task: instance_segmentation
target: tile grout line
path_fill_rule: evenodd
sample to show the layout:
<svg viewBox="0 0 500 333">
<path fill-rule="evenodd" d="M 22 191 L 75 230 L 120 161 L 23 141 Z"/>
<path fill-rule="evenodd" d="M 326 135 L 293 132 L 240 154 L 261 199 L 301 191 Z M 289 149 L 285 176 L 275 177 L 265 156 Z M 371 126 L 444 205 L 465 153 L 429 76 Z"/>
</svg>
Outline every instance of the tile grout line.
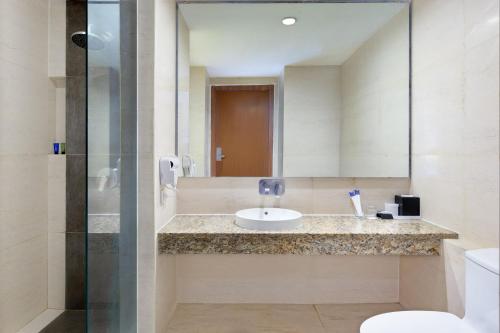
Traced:
<svg viewBox="0 0 500 333">
<path fill-rule="evenodd" d="M 314 309 L 320 323 L 325 333 L 326 331 L 327 333 L 327 331 L 326 327 L 321 318 L 321 315 L 318 309 L 316 304 L 312 304 L 313 308 Z"/>
</svg>

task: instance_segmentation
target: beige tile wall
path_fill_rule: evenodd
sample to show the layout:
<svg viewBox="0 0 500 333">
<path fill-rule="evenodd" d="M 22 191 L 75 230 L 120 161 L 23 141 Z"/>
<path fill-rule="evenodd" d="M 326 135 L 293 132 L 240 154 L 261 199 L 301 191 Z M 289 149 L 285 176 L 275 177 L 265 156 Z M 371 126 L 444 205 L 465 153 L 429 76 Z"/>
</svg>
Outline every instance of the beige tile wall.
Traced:
<svg viewBox="0 0 500 333">
<path fill-rule="evenodd" d="M 48 64 L 49 77 L 65 77 L 66 73 L 66 0 L 48 0 L 49 4 L 49 37 L 48 41 L 49 45 Z"/>
<path fill-rule="evenodd" d="M 415 0 L 413 4 L 413 157 L 412 191 L 422 197 L 422 213 L 428 220 L 459 232 L 462 239 L 458 242 L 446 242 L 444 260 L 439 264 L 431 264 L 428 259 L 405 258 L 401 260 L 401 281 L 420 280 L 419 284 L 401 284 L 402 305 L 421 308 L 447 309 L 459 315 L 463 314 L 464 286 L 464 250 L 479 247 L 499 247 L 499 237 L 499 9 L 497 0 Z M 429 274 L 433 276 L 444 276 L 447 283 L 438 294 L 447 296 L 444 300 L 435 298 L 437 287 L 428 287 L 437 280 L 430 281 L 424 277 Z"/>
<path fill-rule="evenodd" d="M 158 163 L 160 157 L 175 153 L 175 27 L 176 5 L 174 0 L 155 0 L 156 7 L 155 14 L 155 23 L 156 29 L 155 40 L 155 175 L 154 179 L 155 185 L 155 226 L 158 231 L 176 212 L 176 192 L 169 191 L 166 204 L 160 205 Z M 160 328 L 164 322 L 168 320 L 175 309 L 175 279 L 167 278 L 166 281 L 159 281 L 157 285 L 162 284 L 160 291 L 156 296 L 157 324 Z M 167 259 L 166 266 L 162 267 L 162 272 L 172 276 L 175 271 L 174 261 Z M 152 245 L 156 254 L 156 240 Z"/>
<path fill-rule="evenodd" d="M 395 256 L 304 256 L 282 255 L 182 255 L 176 257 L 177 302 L 182 303 L 263 303 L 286 304 L 361 303 L 382 303 L 399 302 L 399 257 Z"/>
<path fill-rule="evenodd" d="M 155 261 L 155 251 L 152 245 L 155 241 L 155 201 L 154 132 L 155 82 L 154 64 L 155 56 L 154 50 L 155 46 L 155 0 L 139 1 L 137 7 L 138 14 L 137 27 L 139 37 L 137 46 L 138 50 L 138 73 L 137 77 L 138 89 L 138 180 L 139 185 L 138 191 L 138 272 L 142 272 L 138 276 L 138 321 L 137 326 L 139 331 L 149 332 L 154 331 L 155 313 L 155 276 L 156 272 Z"/>
<path fill-rule="evenodd" d="M 157 268 L 156 275 L 157 276 L 155 293 L 156 297 L 155 308 L 156 306 L 156 332 L 166 332 L 167 325 L 176 308 L 177 304 L 176 275 L 176 258 L 173 256 L 156 256 L 156 264 Z"/>
<path fill-rule="evenodd" d="M 49 134 L 52 124 L 50 114 L 55 107 L 55 89 L 48 77 L 48 35 L 49 27 L 48 16 L 49 10 L 48 1 L 27 1 L 5 0 L 0 2 L 0 21 L 3 27 L 0 37 L 0 247 L 0 332 L 15 332 L 40 313 L 47 308 L 47 264 L 48 258 L 47 232 L 48 228 L 47 217 L 48 172 Z"/>
<path fill-rule="evenodd" d="M 402 10 L 389 21 L 355 52 L 341 67 L 342 109 L 342 117 L 340 147 L 340 176 L 348 177 L 352 176 L 405 177 L 409 176 L 409 90 L 409 6 L 404 6 Z"/>
<path fill-rule="evenodd" d="M 335 177 L 340 175 L 339 170 L 341 118 L 341 78 L 339 66 L 284 66 L 284 84 L 283 147 L 283 176 L 288 177 L 302 177 L 306 176 L 323 177 Z M 314 143 L 313 148 L 310 143 Z"/>
<path fill-rule="evenodd" d="M 154 164 L 155 206 L 155 226 L 158 231 L 175 212 L 175 193 L 169 192 L 167 205 L 160 205 L 160 196 L 158 162 L 160 157 L 175 154 L 175 94 L 176 96 L 175 79 L 176 72 L 175 63 L 175 23 L 176 19 L 175 0 L 155 0 L 155 46 L 154 75 L 155 79 L 154 84 Z"/>
<path fill-rule="evenodd" d="M 48 255 L 47 308 L 52 309 L 65 310 L 65 252 L 66 210 L 66 155 L 48 155 L 48 188 L 47 199 L 48 221 Z M 48 65 L 48 74 L 55 88 L 55 94 L 51 97 L 56 106 L 49 111 L 49 142 L 66 142 L 66 136 L 65 120 L 66 98 L 65 78 L 66 70 L 66 0 L 49 0 Z"/>
<path fill-rule="evenodd" d="M 258 178 L 246 178 L 183 178 L 179 179 L 177 195 L 177 213 L 182 214 L 200 213 L 204 214 L 223 213 L 231 214 L 240 209 L 265 205 L 272 205 L 295 209 L 307 214 L 352 214 L 353 210 L 347 191 L 357 188 L 361 189 L 363 205 L 373 205 L 381 210 L 385 202 L 393 202 L 395 194 L 409 192 L 410 179 L 404 178 L 367 178 L 363 179 L 347 178 L 285 178 L 286 194 L 279 199 L 272 197 L 267 198 L 258 194 Z"/>
<path fill-rule="evenodd" d="M 207 144 L 208 130 L 207 114 L 208 110 L 208 75 L 205 67 L 195 66 L 190 68 L 189 113 L 189 153 L 196 164 L 196 170 L 194 176 L 204 176 L 208 175 L 208 167 L 205 166 L 208 164 L 208 148 Z"/>
<path fill-rule="evenodd" d="M 400 257 L 400 302 L 406 309 L 418 309 L 427 310 L 448 311 L 459 316 L 464 316 L 464 307 L 465 295 L 464 290 L 465 278 L 464 255 L 465 247 L 462 241 L 448 240 L 443 243 L 443 255 L 439 257 Z"/>
<path fill-rule="evenodd" d="M 48 194 L 47 198 L 48 212 L 48 308 L 61 310 L 65 309 L 65 238 L 66 224 L 66 159 L 65 155 L 48 155 Z"/>
<path fill-rule="evenodd" d="M 177 95 L 178 121 L 178 155 L 181 157 L 186 154 L 190 154 L 190 108 L 189 104 L 190 100 L 190 46 L 189 42 L 190 40 L 189 31 L 184 18 L 180 14 L 178 21 L 178 51 L 177 80 L 178 84 Z"/>
<path fill-rule="evenodd" d="M 168 278 L 157 283 L 156 233 L 175 213 L 175 192 L 169 191 L 164 205 L 160 201 L 160 196 L 158 162 L 160 157 L 175 154 L 175 35 L 176 9 L 175 0 L 146 0 L 138 2 L 138 43 L 138 145 L 139 151 L 138 172 L 139 176 L 138 201 L 139 208 L 138 241 L 138 332 L 155 332 L 155 326 L 161 327 L 175 309 L 175 279 Z M 169 276 L 175 273 L 175 264 L 168 260 L 160 268 L 158 276 Z"/>
<path fill-rule="evenodd" d="M 55 101 L 56 105 L 54 114 L 55 120 L 55 130 L 53 136 L 53 141 L 58 142 L 66 142 L 66 88 L 65 79 L 57 79 L 53 81 L 56 88 L 56 92 Z"/>
</svg>

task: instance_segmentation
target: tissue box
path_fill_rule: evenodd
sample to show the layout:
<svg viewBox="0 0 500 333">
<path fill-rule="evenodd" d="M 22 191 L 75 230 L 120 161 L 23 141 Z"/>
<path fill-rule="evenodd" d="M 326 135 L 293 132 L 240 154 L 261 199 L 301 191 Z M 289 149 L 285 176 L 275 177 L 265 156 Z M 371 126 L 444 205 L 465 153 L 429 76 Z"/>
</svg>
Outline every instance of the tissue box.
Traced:
<svg viewBox="0 0 500 333">
<path fill-rule="evenodd" d="M 395 203 L 399 204 L 398 211 L 398 215 L 401 216 L 420 216 L 420 198 L 412 195 L 395 195 Z"/>
</svg>

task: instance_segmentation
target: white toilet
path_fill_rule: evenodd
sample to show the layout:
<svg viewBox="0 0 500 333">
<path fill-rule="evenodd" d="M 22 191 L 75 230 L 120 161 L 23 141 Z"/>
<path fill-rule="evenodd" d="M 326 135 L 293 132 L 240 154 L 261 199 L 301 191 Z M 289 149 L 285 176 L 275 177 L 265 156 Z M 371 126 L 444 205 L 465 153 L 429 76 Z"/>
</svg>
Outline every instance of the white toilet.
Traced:
<svg viewBox="0 0 500 333">
<path fill-rule="evenodd" d="M 485 249 L 466 251 L 465 302 L 465 317 L 462 319 L 450 313 L 433 311 L 403 311 L 381 314 L 368 319 L 361 324 L 360 333 L 499 333 L 499 248 Z"/>
</svg>

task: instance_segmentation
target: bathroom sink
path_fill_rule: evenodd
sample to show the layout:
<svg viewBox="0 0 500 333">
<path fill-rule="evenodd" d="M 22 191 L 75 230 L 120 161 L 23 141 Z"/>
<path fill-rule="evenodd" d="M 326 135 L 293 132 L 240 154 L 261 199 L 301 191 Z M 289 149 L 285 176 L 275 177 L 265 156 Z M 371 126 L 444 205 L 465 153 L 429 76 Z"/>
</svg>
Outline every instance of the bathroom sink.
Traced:
<svg viewBox="0 0 500 333">
<path fill-rule="evenodd" d="M 280 230 L 291 229 L 301 226 L 302 213 L 293 210 L 278 208 L 252 208 L 250 209 L 246 209 L 236 212 L 236 225 L 247 229 L 260 230 Z"/>
</svg>

